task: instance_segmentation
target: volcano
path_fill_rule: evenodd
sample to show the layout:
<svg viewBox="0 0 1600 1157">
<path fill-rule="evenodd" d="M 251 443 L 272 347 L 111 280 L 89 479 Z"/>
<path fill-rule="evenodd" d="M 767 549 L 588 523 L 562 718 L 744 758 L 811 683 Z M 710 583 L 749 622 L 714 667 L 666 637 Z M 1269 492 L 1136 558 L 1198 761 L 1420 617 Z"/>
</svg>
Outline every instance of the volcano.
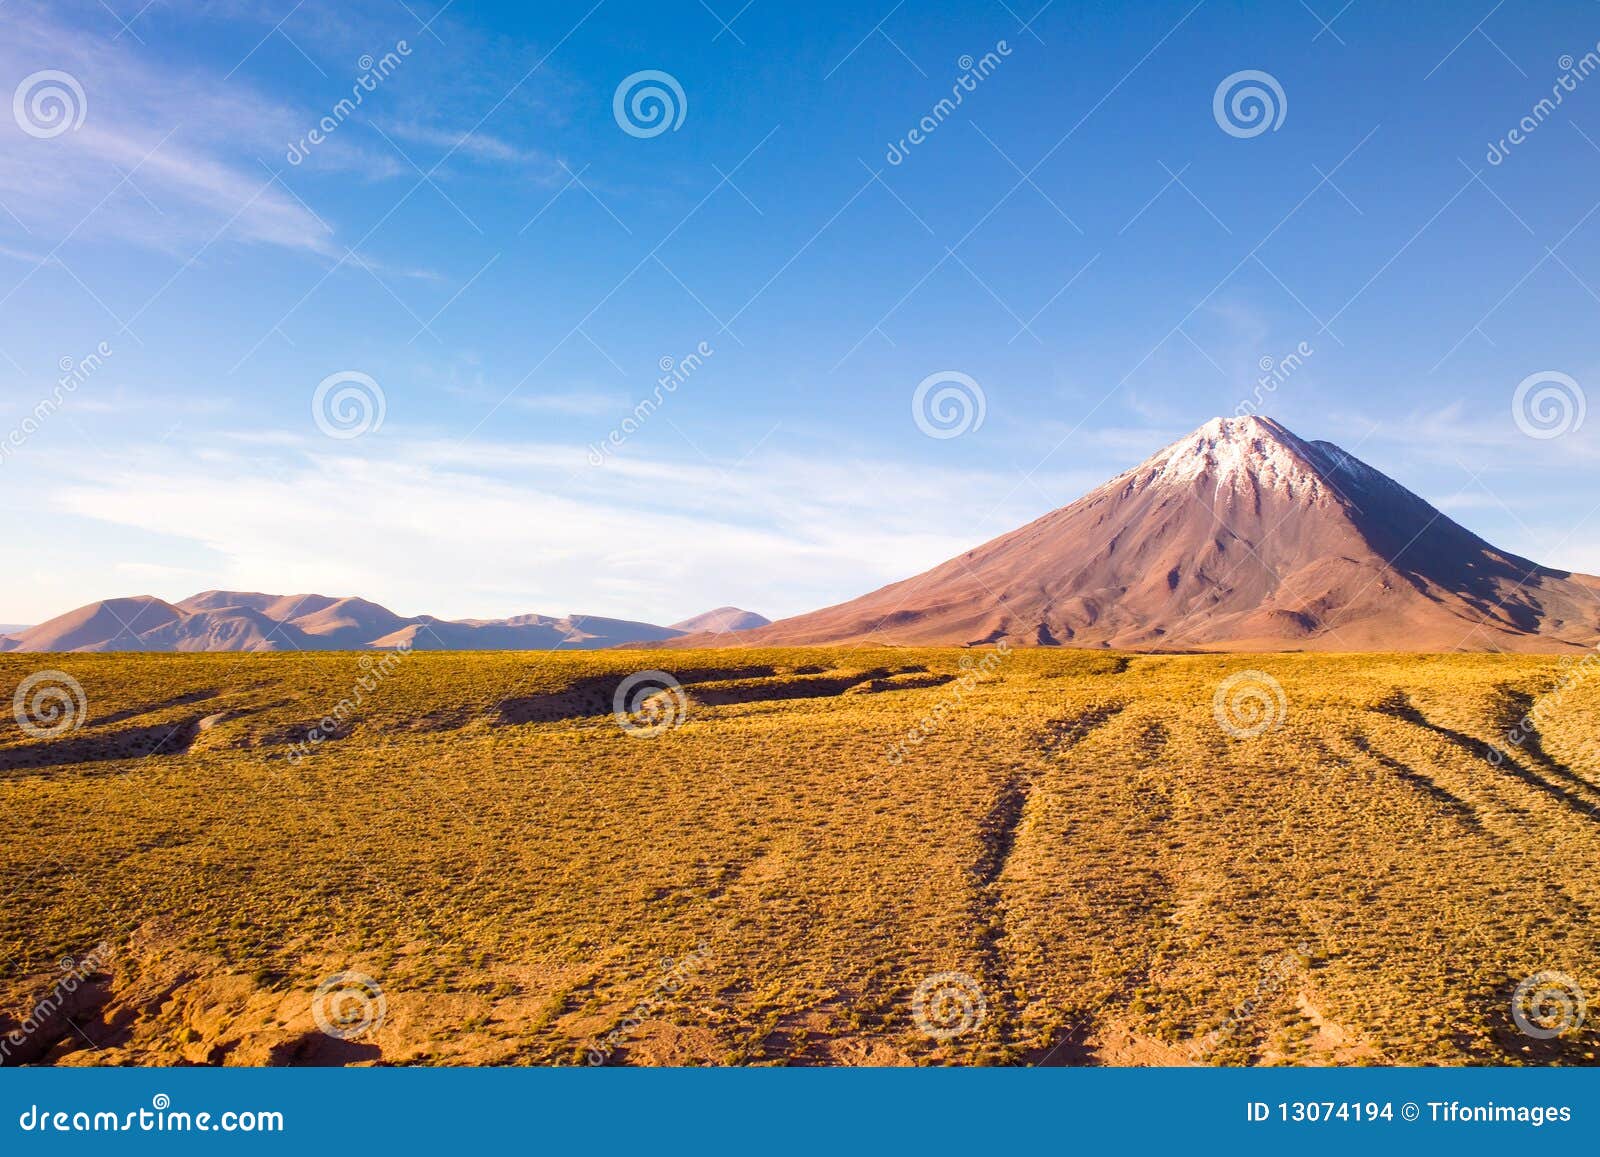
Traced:
<svg viewBox="0 0 1600 1157">
<path fill-rule="evenodd" d="M 1600 579 L 1546 568 L 1492 546 L 1386 475 L 1327 441 L 1304 441 L 1274 420 L 1219 417 L 1071 504 L 919 575 L 842 604 L 739 633 L 738 646 L 881 643 L 907 645 L 1059 645 L 1145 650 L 1502 651 L 1575 651 L 1600 642 Z M 710 637 L 690 635 L 668 646 L 720 645 Z"/>
</svg>

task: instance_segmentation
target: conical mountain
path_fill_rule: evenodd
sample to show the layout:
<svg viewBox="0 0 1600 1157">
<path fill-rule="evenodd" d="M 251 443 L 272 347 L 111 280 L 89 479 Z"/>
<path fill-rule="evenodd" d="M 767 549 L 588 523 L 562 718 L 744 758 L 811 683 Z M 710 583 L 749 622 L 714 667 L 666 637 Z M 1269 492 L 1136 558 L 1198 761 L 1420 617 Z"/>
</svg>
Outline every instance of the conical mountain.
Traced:
<svg viewBox="0 0 1600 1157">
<path fill-rule="evenodd" d="M 839 605 L 739 633 L 741 646 L 841 643 L 1066 645 L 1138 649 L 1315 650 L 1573 650 L 1600 641 L 1600 579 L 1551 570 L 1491 546 L 1373 467 L 1328 442 L 1304 440 L 1269 418 L 1217 418 L 1071 504 L 926 572 Z M 702 635 L 672 645 L 716 645 Z"/>
</svg>

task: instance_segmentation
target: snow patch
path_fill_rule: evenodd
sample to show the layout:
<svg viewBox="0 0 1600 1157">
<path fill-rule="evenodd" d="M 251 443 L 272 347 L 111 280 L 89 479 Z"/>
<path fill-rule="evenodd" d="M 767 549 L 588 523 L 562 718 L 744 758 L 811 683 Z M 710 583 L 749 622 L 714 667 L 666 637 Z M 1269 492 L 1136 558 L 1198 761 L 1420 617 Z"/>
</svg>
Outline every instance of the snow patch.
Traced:
<svg viewBox="0 0 1600 1157">
<path fill-rule="evenodd" d="M 1187 487 L 1208 477 L 1214 482 L 1214 499 L 1220 501 L 1254 490 L 1279 493 L 1298 501 L 1317 501 L 1337 491 L 1337 484 L 1330 484 L 1328 458 L 1274 421 L 1253 417 L 1215 418 L 1113 482 L 1114 486 L 1132 483 L 1136 491 L 1155 485 Z"/>
</svg>

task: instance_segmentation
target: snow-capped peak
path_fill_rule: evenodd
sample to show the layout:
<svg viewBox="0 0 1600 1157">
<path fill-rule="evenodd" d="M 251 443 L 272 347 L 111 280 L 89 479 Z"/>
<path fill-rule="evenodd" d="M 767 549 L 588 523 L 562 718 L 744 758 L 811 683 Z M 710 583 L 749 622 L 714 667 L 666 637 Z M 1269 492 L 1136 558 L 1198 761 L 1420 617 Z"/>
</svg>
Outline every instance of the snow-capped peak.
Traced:
<svg viewBox="0 0 1600 1157">
<path fill-rule="evenodd" d="M 1140 465 L 1111 479 L 1094 493 L 1117 498 L 1160 487 L 1195 495 L 1215 510 L 1236 499 L 1256 500 L 1274 495 L 1298 503 L 1330 503 L 1358 511 L 1402 506 L 1429 519 L 1438 516 L 1432 507 L 1406 487 L 1329 441 L 1306 441 L 1273 419 L 1255 416 L 1213 418 L 1188 435 L 1157 452 Z"/>
<path fill-rule="evenodd" d="M 1330 473 L 1344 465 L 1271 419 L 1250 416 L 1213 418 L 1191 434 L 1175 442 L 1117 481 L 1124 485 L 1131 480 L 1139 491 L 1150 485 L 1190 485 L 1207 477 L 1213 482 L 1215 497 L 1248 489 L 1275 491 L 1297 500 L 1313 500 L 1339 492 L 1337 483 L 1330 480 Z"/>
</svg>

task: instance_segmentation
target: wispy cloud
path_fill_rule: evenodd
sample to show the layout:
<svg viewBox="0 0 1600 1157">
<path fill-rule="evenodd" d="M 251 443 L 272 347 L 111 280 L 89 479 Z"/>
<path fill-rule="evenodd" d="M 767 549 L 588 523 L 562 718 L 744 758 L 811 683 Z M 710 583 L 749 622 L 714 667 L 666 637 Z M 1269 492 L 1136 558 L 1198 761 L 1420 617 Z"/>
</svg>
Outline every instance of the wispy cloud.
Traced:
<svg viewBox="0 0 1600 1157">
<path fill-rule="evenodd" d="M 1584 425 L 1557 438 L 1536 439 L 1519 430 L 1511 410 L 1511 390 L 1507 388 L 1503 407 L 1468 406 L 1459 400 L 1435 408 L 1415 409 L 1402 415 L 1378 412 L 1366 414 L 1332 413 L 1324 421 L 1346 441 L 1395 447 L 1395 459 L 1481 471 L 1486 477 L 1506 471 L 1533 472 L 1582 468 L 1587 474 L 1600 458 L 1600 423 Z"/>
<path fill-rule="evenodd" d="M 523 148 L 481 129 L 446 129 L 410 121 L 384 122 L 381 127 L 390 135 L 401 140 L 444 151 L 455 157 L 537 168 L 546 176 L 552 175 L 560 168 L 555 158 L 539 150 Z"/>
<path fill-rule="evenodd" d="M 523 410 L 589 417 L 610 415 L 627 411 L 632 407 L 623 395 L 593 391 L 571 391 L 559 393 L 546 393 L 515 397 L 512 404 Z"/>
<path fill-rule="evenodd" d="M 294 446 L 212 440 L 96 460 L 35 456 L 29 490 L 58 515 L 100 523 L 122 559 L 144 566 L 154 582 L 162 566 L 177 566 L 182 579 L 156 593 L 180 598 L 195 581 L 193 557 L 206 559 L 207 585 L 360 593 L 403 609 L 453 616 L 575 611 L 668 621 L 717 605 L 738 603 L 774 616 L 832 603 L 931 566 L 1042 510 L 1032 494 L 1007 499 L 1011 481 L 1003 472 L 938 471 L 884 462 L 839 463 L 820 478 L 813 457 L 779 453 L 749 462 L 690 462 L 634 457 L 591 468 L 583 449 L 565 445 L 506 445 L 389 439 L 387 432 L 335 450 L 319 439 Z M 104 596 L 102 570 L 91 562 L 93 536 L 84 536 L 81 601 Z"/>
<path fill-rule="evenodd" d="M 48 263 L 51 259 L 44 253 L 30 251 L 0 244 L 0 255 L 9 259 L 27 265 L 39 266 Z"/>
<path fill-rule="evenodd" d="M 332 226 L 272 176 L 286 141 L 299 137 L 315 117 L 255 92 L 242 78 L 180 68 L 149 58 L 129 36 L 116 40 L 97 36 L 45 6 L 15 0 L 5 9 L 6 35 L 0 42 L 0 75 L 17 80 L 47 68 L 69 73 L 83 90 L 85 106 L 82 127 L 41 140 L 8 123 L 0 127 L 0 197 L 18 218 L 0 212 L 0 240 L 20 254 L 72 240 L 112 239 L 189 255 L 206 242 L 265 244 L 335 257 L 344 251 L 331 241 Z M 393 159 L 375 158 L 351 141 L 333 141 L 315 160 L 378 175 L 393 168 Z"/>
</svg>

